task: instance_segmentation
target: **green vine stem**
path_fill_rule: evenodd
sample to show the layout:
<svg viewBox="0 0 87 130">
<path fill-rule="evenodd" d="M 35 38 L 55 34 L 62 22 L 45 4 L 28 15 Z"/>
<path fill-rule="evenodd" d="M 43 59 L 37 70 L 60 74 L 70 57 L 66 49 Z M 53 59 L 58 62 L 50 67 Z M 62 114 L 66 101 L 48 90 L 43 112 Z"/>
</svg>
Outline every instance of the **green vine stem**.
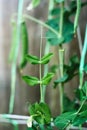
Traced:
<svg viewBox="0 0 87 130">
<path fill-rule="evenodd" d="M 41 94 L 40 98 L 40 102 L 44 102 L 44 101 L 43 88 L 41 82 L 42 72 L 41 63 L 39 65 L 39 72 L 40 78 L 39 76 L 40 80 L 40 96 Z M 40 49 L 40 60 L 41 62 L 42 53 L 42 34 L 43 36 L 42 31 L 42 26 L 41 28 L 41 36 Z"/>
<path fill-rule="evenodd" d="M 87 27 L 86 25 L 86 30 L 85 37 L 84 44 L 82 52 L 80 66 L 79 70 L 80 76 L 80 84 L 79 89 L 81 89 L 83 84 L 83 72 L 84 68 L 85 58 L 87 50 Z"/>
<path fill-rule="evenodd" d="M 60 76 L 63 77 L 64 73 L 64 49 L 60 50 L 59 51 L 59 60 L 60 68 L 59 66 L 60 70 Z M 63 101 L 64 95 L 63 97 L 64 91 L 64 83 L 61 83 L 59 87 L 60 95 L 60 112 L 62 113 L 64 108 L 63 105 L 64 104 Z"/>
<path fill-rule="evenodd" d="M 63 29 L 63 24 L 64 12 L 64 2 L 61 2 L 60 7 L 61 8 L 60 13 L 60 18 L 59 29 L 60 37 L 62 37 Z"/>
<path fill-rule="evenodd" d="M 81 104 L 79 108 L 76 113 L 77 116 L 81 110 L 83 106 L 86 101 L 87 100 L 83 100 L 81 103 Z M 79 125 L 79 130 L 82 130 L 82 125 Z M 74 120 L 76 118 L 75 116 Z"/>
<path fill-rule="evenodd" d="M 81 103 L 80 107 L 79 108 L 75 114 L 76 114 L 76 115 L 72 121 L 73 122 L 78 115 L 82 108 L 86 100 L 83 100 Z M 73 127 L 71 123 L 69 123 L 69 127 L 68 125 L 67 130 L 70 130 L 71 128 L 74 129 L 74 125 Z M 77 128 L 79 127 L 79 130 L 82 130 L 82 126 L 80 124 Z"/>
<path fill-rule="evenodd" d="M 84 45 L 82 51 L 81 59 L 79 72 L 80 74 L 80 82 L 79 89 L 81 89 L 83 85 L 83 81 L 84 77 L 83 78 L 84 74 L 83 69 L 84 71 L 85 58 L 87 50 L 87 25 L 86 27 L 86 31 L 85 36 Z M 77 112 L 77 115 L 79 113 L 86 100 L 83 100 L 80 107 Z M 80 124 L 79 129 L 82 130 L 82 125 L 81 126 Z M 86 90 L 87 92 L 87 89 Z M 87 96 L 87 93 L 86 94 Z"/>
<path fill-rule="evenodd" d="M 17 26 L 18 30 L 17 28 L 16 39 L 15 52 L 13 61 L 12 62 L 11 75 L 11 93 L 10 98 L 9 109 L 9 113 L 12 113 L 13 111 L 14 105 L 15 91 L 16 77 L 16 70 L 17 64 L 16 66 L 17 62 L 18 50 L 19 49 L 20 37 L 21 26 L 22 14 L 23 4 L 23 0 L 19 0 L 18 7 L 18 15 L 17 22 Z"/>
<path fill-rule="evenodd" d="M 82 50 L 82 40 L 81 35 L 80 26 L 78 25 L 77 31 L 77 35 L 79 47 L 80 54 L 81 56 Z"/>
<path fill-rule="evenodd" d="M 74 25 L 74 35 L 76 32 L 77 28 L 79 19 L 81 8 L 81 0 L 76 0 L 77 2 L 77 9 L 75 18 Z"/>
<path fill-rule="evenodd" d="M 46 42 L 45 50 L 44 55 L 48 54 L 49 52 L 50 46 L 49 42 Z M 43 75 L 45 76 L 47 74 L 48 70 L 48 64 L 44 65 L 44 71 Z M 46 89 L 46 85 L 41 86 L 43 87 L 43 91 L 44 101 L 45 99 Z"/>
<path fill-rule="evenodd" d="M 59 37 L 60 37 L 60 36 L 59 32 L 58 32 L 50 26 L 43 22 L 29 15 L 25 14 L 24 17 L 25 18 L 30 20 L 41 25 L 46 28 L 53 32 L 55 34 Z"/>
<path fill-rule="evenodd" d="M 11 120 L 11 122 L 14 128 L 14 130 L 19 130 L 17 121 L 13 120 Z"/>
<path fill-rule="evenodd" d="M 49 0 L 48 14 L 48 19 L 51 19 L 52 17 L 50 13 L 51 9 L 52 10 L 54 6 L 54 1 L 53 0 Z M 45 49 L 44 54 L 45 55 L 49 53 L 50 46 L 49 41 L 46 41 Z M 44 76 L 47 74 L 48 70 L 48 64 L 44 65 Z M 41 86 L 43 87 L 43 91 L 44 99 L 45 99 L 46 90 L 46 86 L 45 85 Z"/>
<path fill-rule="evenodd" d="M 60 77 L 63 77 L 64 65 L 64 50 L 61 44 L 59 47 L 59 57 L 60 71 Z M 62 38 L 63 32 L 63 25 L 64 11 L 64 2 L 61 2 L 60 7 L 61 11 L 60 12 L 60 19 L 59 26 L 60 28 L 59 29 L 60 35 Z M 63 102 L 64 97 L 63 99 L 64 95 L 63 97 L 64 93 L 64 85 L 62 82 L 59 87 L 60 95 L 60 111 L 62 114 L 63 110 L 63 106 L 64 102 L 63 104 L 64 100 Z"/>
<path fill-rule="evenodd" d="M 81 105 L 76 113 L 78 116 L 78 114 L 81 110 L 86 100 L 83 100 L 81 104 Z"/>
</svg>

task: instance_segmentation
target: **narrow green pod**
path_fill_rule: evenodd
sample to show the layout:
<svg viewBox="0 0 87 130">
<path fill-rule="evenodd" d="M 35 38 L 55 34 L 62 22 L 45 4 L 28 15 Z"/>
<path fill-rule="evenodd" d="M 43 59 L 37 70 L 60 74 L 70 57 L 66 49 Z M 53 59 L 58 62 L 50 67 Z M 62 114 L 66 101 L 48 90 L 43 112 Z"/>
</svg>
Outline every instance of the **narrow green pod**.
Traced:
<svg viewBox="0 0 87 130">
<path fill-rule="evenodd" d="M 17 33 L 16 35 L 17 31 L 17 25 L 15 21 L 13 19 L 12 24 L 12 39 L 11 48 L 9 56 L 9 62 L 12 62 L 14 59 L 15 52 L 16 44 L 16 37 Z"/>
<path fill-rule="evenodd" d="M 27 61 L 25 57 L 28 53 L 28 35 L 26 23 L 24 20 L 21 24 L 21 38 L 22 48 L 21 57 L 20 68 L 24 68 L 27 63 Z"/>
</svg>

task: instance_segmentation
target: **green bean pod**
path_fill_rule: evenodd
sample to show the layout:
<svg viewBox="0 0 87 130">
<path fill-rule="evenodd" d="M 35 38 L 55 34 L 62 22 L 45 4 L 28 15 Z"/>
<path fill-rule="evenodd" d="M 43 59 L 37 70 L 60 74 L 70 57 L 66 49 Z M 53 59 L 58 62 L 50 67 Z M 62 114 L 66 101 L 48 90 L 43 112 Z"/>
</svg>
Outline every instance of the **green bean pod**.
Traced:
<svg viewBox="0 0 87 130">
<path fill-rule="evenodd" d="M 14 59 L 15 51 L 16 45 L 16 41 L 17 29 L 17 25 L 15 21 L 13 19 L 12 24 L 12 43 L 10 52 L 9 57 L 9 62 L 12 62 Z"/>
<path fill-rule="evenodd" d="M 26 61 L 25 57 L 28 53 L 28 34 L 26 24 L 24 20 L 21 24 L 21 38 L 22 48 L 21 57 L 20 68 L 24 68 L 27 63 L 27 59 Z"/>
<path fill-rule="evenodd" d="M 81 8 L 81 0 L 77 0 L 77 7 L 76 14 L 74 22 L 74 35 L 76 32 L 77 28 L 79 19 Z"/>
</svg>

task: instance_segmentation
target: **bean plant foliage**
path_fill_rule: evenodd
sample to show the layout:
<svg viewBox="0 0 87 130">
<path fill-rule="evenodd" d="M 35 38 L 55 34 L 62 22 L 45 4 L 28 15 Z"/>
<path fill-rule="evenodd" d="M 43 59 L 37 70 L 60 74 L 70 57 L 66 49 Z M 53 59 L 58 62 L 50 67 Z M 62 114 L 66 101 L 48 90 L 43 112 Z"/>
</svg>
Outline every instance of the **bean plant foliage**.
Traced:
<svg viewBox="0 0 87 130">
<path fill-rule="evenodd" d="M 10 61 L 14 63 L 15 59 L 14 60 L 16 51 L 17 53 L 16 46 L 17 34 L 19 33 L 20 34 L 19 39 L 21 39 L 22 46 L 21 55 L 21 59 L 19 65 L 19 70 L 23 69 L 26 65 L 27 63 L 33 65 L 33 66 L 38 65 L 39 67 L 39 77 L 38 77 L 31 75 L 22 75 L 22 79 L 27 83 L 29 87 L 36 87 L 40 88 L 40 102 L 36 102 L 32 104 L 30 104 L 28 108 L 29 115 L 29 119 L 27 122 L 27 126 L 28 124 L 27 130 L 52 130 L 56 129 L 61 130 L 69 129 L 75 126 L 78 127 L 84 125 L 87 120 L 87 81 L 83 79 L 85 78 L 84 77 L 87 73 L 87 63 L 85 63 L 85 57 L 87 49 L 87 26 L 86 29 L 85 38 L 83 46 L 82 53 L 80 58 L 78 58 L 77 54 L 73 55 L 69 60 L 70 61 L 66 64 L 65 65 L 64 58 L 64 53 L 65 51 L 63 45 L 66 44 L 70 44 L 77 32 L 77 27 L 78 27 L 81 8 L 87 5 L 87 2 L 83 2 L 82 0 L 70 0 L 68 4 L 66 0 L 49 0 L 49 8 L 48 12 L 49 12 L 47 21 L 43 22 L 36 18 L 29 15 L 24 15 L 23 17 L 19 15 L 20 19 L 19 20 L 20 23 L 18 24 L 14 21 L 12 25 L 13 25 L 13 45 L 9 59 Z M 50 70 L 49 68 L 48 70 L 49 64 L 49 63 L 54 55 L 55 52 L 51 53 L 49 48 L 47 53 L 44 53 L 43 57 L 42 55 L 42 41 L 40 44 L 40 57 L 39 57 L 35 55 L 31 55 L 28 50 L 29 43 L 28 36 L 27 26 L 25 20 L 26 19 L 28 19 L 39 24 L 44 27 L 48 29 L 47 30 L 45 34 L 46 39 L 46 43 L 45 47 L 47 50 L 47 44 L 49 44 L 49 46 L 58 46 L 58 55 L 59 61 L 58 65 L 53 65 Z M 59 88 L 60 96 L 60 115 L 53 117 L 49 106 L 45 101 L 45 96 L 46 88 L 50 83 L 53 88 L 53 92 L 57 87 Z M 75 98 L 71 101 L 68 97 L 66 93 L 64 91 L 64 85 L 75 77 L 76 76 L 80 77 L 79 78 L 79 85 L 75 90 Z M 40 5 L 42 1 L 40 0 L 31 0 L 31 2 L 28 8 L 30 11 L 30 8 L 34 9 Z M 51 80 L 55 78 L 54 77 L 59 70 L 60 72 L 60 76 L 56 78 L 53 82 L 52 84 Z M 44 73 L 42 73 L 42 65 L 44 68 Z M 74 16 L 74 20 L 70 20 L 73 18 Z M 78 46 L 77 43 L 76 46 Z M 20 29 L 19 27 L 20 24 Z M 46 73 L 45 71 L 46 68 Z"/>
</svg>

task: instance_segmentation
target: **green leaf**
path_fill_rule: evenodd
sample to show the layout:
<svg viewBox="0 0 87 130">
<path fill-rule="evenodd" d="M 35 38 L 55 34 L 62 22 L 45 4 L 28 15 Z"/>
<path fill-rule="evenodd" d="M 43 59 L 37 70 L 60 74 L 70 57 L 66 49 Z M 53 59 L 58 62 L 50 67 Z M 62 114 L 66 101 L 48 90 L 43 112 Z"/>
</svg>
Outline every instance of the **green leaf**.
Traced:
<svg viewBox="0 0 87 130">
<path fill-rule="evenodd" d="M 58 3 L 64 2 L 64 0 L 56 0 L 57 4 Z"/>
<path fill-rule="evenodd" d="M 60 37 L 55 34 L 49 30 L 47 31 L 46 36 L 51 45 L 56 45 L 68 43 L 72 40 L 74 35 L 73 31 L 74 29 L 74 25 L 70 20 L 69 15 L 70 17 L 70 10 L 69 10 L 65 8 L 64 9 L 64 14 L 63 29 L 63 33 L 62 37 Z M 51 12 L 55 14 L 54 15 L 56 16 L 51 19 L 47 21 L 47 24 L 57 31 L 58 31 L 59 34 L 60 30 L 59 32 L 60 20 L 60 8 L 56 9 L 58 8 L 54 8 L 53 12 Z M 60 2 L 62 2 L 61 0 Z"/>
<path fill-rule="evenodd" d="M 34 8 L 35 7 L 39 5 L 40 4 L 40 0 L 32 0 L 32 4 Z"/>
<path fill-rule="evenodd" d="M 83 96 L 82 98 L 83 100 L 87 100 L 87 96 Z"/>
<path fill-rule="evenodd" d="M 83 100 L 87 100 L 87 82 L 86 80 L 83 86 L 80 91 L 82 92 L 82 97 L 81 95 L 82 99 Z"/>
<path fill-rule="evenodd" d="M 31 76 L 22 76 L 23 79 L 28 85 L 33 86 L 39 84 L 39 79 L 35 77 Z"/>
<path fill-rule="evenodd" d="M 64 65 L 65 70 L 64 71 L 69 75 L 69 79 L 70 79 L 77 74 L 79 70 L 78 71 L 79 65 L 79 60 L 77 56 L 78 55 L 75 55 L 71 57 L 69 63 L 69 65 Z"/>
<path fill-rule="evenodd" d="M 81 117 L 77 116 L 73 122 L 72 124 L 75 126 L 78 126 L 83 124 L 87 121 L 87 117 Z"/>
<path fill-rule="evenodd" d="M 59 38 L 58 37 L 58 36 L 49 30 L 46 32 L 46 36 L 48 40 L 51 45 L 56 45 L 60 44 L 64 42 L 64 38 L 63 37 Z"/>
<path fill-rule="evenodd" d="M 74 107 L 74 102 L 67 97 L 65 93 L 63 98 L 64 100 L 64 111 L 62 112 L 67 112 L 75 110 Z"/>
<path fill-rule="evenodd" d="M 67 19 L 66 19 L 64 23 L 63 34 L 64 39 L 64 43 L 68 43 L 69 42 L 73 39 L 74 34 L 73 33 L 73 23 Z M 67 30 L 67 31 L 66 32 L 66 30 Z"/>
<path fill-rule="evenodd" d="M 58 86 L 56 85 L 60 83 L 65 83 L 69 81 L 75 76 L 78 74 L 79 70 L 78 67 L 79 69 L 79 60 L 77 56 L 75 55 L 71 57 L 68 65 L 64 65 L 64 73 L 63 77 L 60 78 L 54 81 L 54 85 L 55 83 L 54 87 Z"/>
<path fill-rule="evenodd" d="M 41 58 L 41 64 L 47 64 L 50 60 L 53 55 L 53 53 L 50 53 L 46 55 Z"/>
<path fill-rule="evenodd" d="M 50 125 L 48 126 L 47 126 L 46 130 L 53 130 L 52 126 Z"/>
<path fill-rule="evenodd" d="M 76 13 L 77 5 L 76 1 L 71 1 L 70 4 L 69 8 L 70 12 L 70 15 L 72 15 Z M 81 2 L 81 8 L 87 5 L 87 2 Z"/>
<path fill-rule="evenodd" d="M 51 31 L 49 30 L 47 31 L 46 36 L 51 45 L 57 45 L 61 44 L 68 43 L 72 40 L 73 36 L 73 23 L 71 22 L 66 18 L 65 20 L 64 18 L 63 31 L 63 36 L 61 37 L 59 37 Z M 57 21 L 55 18 L 54 21 L 50 20 L 47 22 L 48 25 L 52 27 L 57 31 L 59 31 L 59 23 L 58 25 L 59 21 L 57 17 Z"/>
<path fill-rule="evenodd" d="M 83 97 L 83 94 L 82 89 L 81 91 L 78 87 L 75 91 L 75 95 L 77 99 L 81 101 Z"/>
<path fill-rule="evenodd" d="M 74 36 L 74 26 L 73 22 L 70 21 L 70 16 L 73 14 L 75 14 L 77 8 L 76 1 L 71 1 L 70 4 L 69 9 L 65 8 L 64 9 L 64 14 L 63 29 L 63 36 L 61 38 L 49 30 L 47 31 L 46 36 L 51 45 L 57 45 L 61 44 L 70 43 L 71 39 L 72 40 Z M 47 24 L 57 31 L 59 32 L 59 28 L 60 24 L 59 26 L 60 20 L 59 22 L 60 16 L 60 8 L 54 8 L 51 13 L 53 15 L 55 15 L 55 19 L 54 17 L 51 19 L 47 21 Z M 81 4 L 81 8 L 82 7 L 87 4 L 87 2 L 82 2 Z M 57 3 L 60 3 L 64 1 L 65 0 L 56 0 Z"/>
<path fill-rule="evenodd" d="M 53 78 L 54 74 L 55 73 L 48 73 L 47 75 L 43 77 L 41 81 L 42 83 L 42 85 L 48 85 L 52 78 Z"/>
<path fill-rule="evenodd" d="M 51 113 L 49 108 L 47 104 L 45 103 L 38 103 L 40 104 L 36 103 L 34 104 L 29 106 L 29 111 L 30 115 L 32 115 L 34 120 L 35 120 L 39 123 L 43 124 L 47 124 L 51 122 Z"/>
<path fill-rule="evenodd" d="M 87 117 L 87 110 L 85 110 L 81 112 L 79 114 L 80 117 Z"/>
<path fill-rule="evenodd" d="M 27 55 L 26 58 L 31 64 L 39 64 L 39 58 L 36 56 L 31 55 Z"/>
<path fill-rule="evenodd" d="M 74 112 L 68 112 L 64 113 L 57 117 L 54 121 L 55 126 L 59 127 L 57 128 L 61 130 L 66 128 L 70 123 L 71 121 L 72 123 L 72 120 L 76 117 L 76 113 Z"/>
<path fill-rule="evenodd" d="M 70 59 L 69 65 L 70 64 L 71 65 L 75 64 L 79 64 L 79 60 L 77 55 L 73 55 Z"/>
<path fill-rule="evenodd" d="M 45 130 L 45 128 L 43 124 L 39 124 L 40 130 Z"/>
<path fill-rule="evenodd" d="M 50 53 L 46 55 L 41 58 L 41 62 L 37 56 L 29 55 L 26 56 L 26 59 L 32 64 L 47 64 L 53 55 L 54 54 Z"/>
<path fill-rule="evenodd" d="M 69 62 L 68 65 L 64 65 L 64 70 L 69 76 L 70 79 L 72 77 L 77 74 L 75 73 L 78 73 L 79 69 L 78 71 L 79 65 L 79 60 L 77 56 L 78 55 L 75 55 L 71 57 Z"/>
<path fill-rule="evenodd" d="M 63 83 L 68 79 L 68 75 L 66 74 L 64 74 L 64 76 L 60 78 L 59 79 L 54 81 L 55 84 L 62 83 Z"/>
<path fill-rule="evenodd" d="M 39 124 L 40 130 L 53 130 L 52 126 L 49 124 L 45 125 L 41 124 Z"/>
<path fill-rule="evenodd" d="M 63 37 L 58 37 L 58 35 L 57 35 L 51 31 L 49 29 L 46 33 L 46 36 L 48 40 L 51 45 L 57 45 L 63 43 L 64 39 Z M 59 26 L 58 25 L 59 19 L 58 18 L 54 18 L 54 19 L 49 20 L 45 23 L 47 24 L 57 31 L 59 30 Z"/>
<path fill-rule="evenodd" d="M 53 65 L 50 67 L 50 71 L 53 73 L 56 73 L 58 69 L 58 65 Z"/>
<path fill-rule="evenodd" d="M 51 122 L 51 113 L 49 108 L 47 104 L 43 103 L 40 103 L 40 106 L 42 110 L 42 112 L 44 115 L 45 122 L 47 123 L 47 124 Z"/>
<path fill-rule="evenodd" d="M 87 64 L 85 64 L 84 67 L 84 72 L 87 73 Z"/>
<path fill-rule="evenodd" d="M 54 8 L 51 12 L 51 15 L 57 15 L 57 17 L 59 13 L 60 15 L 60 8 L 56 7 L 58 8 Z"/>
<path fill-rule="evenodd" d="M 84 124 L 87 120 L 87 110 L 83 110 L 85 111 L 80 112 L 74 120 L 72 124 L 76 126 L 78 126 Z"/>
<path fill-rule="evenodd" d="M 85 97 L 87 94 L 87 82 L 86 80 L 82 88 L 83 93 L 84 91 Z"/>
</svg>

